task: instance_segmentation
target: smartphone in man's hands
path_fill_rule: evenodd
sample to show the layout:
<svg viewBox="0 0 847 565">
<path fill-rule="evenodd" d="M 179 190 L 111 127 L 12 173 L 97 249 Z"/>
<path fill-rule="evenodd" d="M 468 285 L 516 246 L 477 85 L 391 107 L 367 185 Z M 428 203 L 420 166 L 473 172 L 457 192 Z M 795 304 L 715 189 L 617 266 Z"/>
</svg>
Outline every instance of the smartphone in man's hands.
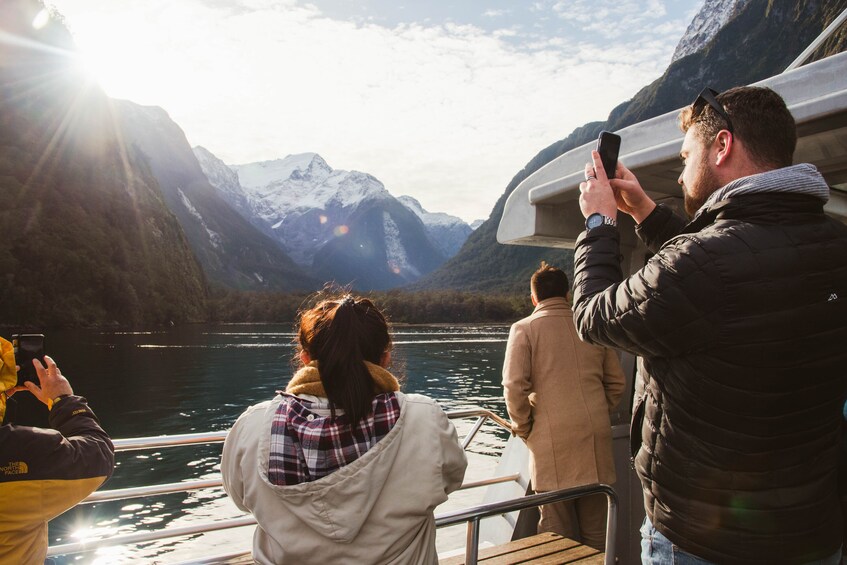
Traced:
<svg viewBox="0 0 847 565">
<path fill-rule="evenodd" d="M 611 179 L 615 178 L 615 174 L 621 143 L 621 137 L 613 133 L 606 131 L 601 131 L 597 144 L 597 150 L 601 158 L 607 178 Z"/>
<path fill-rule="evenodd" d="M 39 382 L 35 368 L 33 364 L 33 359 L 37 359 L 44 364 L 44 334 L 16 334 L 12 336 L 12 342 L 14 351 L 15 361 L 20 368 L 17 373 L 18 379 L 17 386 L 24 386 L 25 381 L 30 381 L 38 384 Z"/>
</svg>

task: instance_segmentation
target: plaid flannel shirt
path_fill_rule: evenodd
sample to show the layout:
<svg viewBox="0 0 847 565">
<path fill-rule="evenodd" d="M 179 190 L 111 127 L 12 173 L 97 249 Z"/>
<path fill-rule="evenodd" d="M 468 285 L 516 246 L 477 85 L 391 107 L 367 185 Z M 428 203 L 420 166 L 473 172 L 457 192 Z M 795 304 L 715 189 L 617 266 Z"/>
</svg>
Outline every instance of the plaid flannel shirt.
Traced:
<svg viewBox="0 0 847 565">
<path fill-rule="evenodd" d="M 313 411 L 314 403 L 302 398 L 282 393 L 284 398 L 277 409 L 272 422 L 269 459 L 268 478 L 271 483 L 277 485 L 293 485 L 317 480 L 358 459 L 386 435 L 393 427 L 400 415 L 399 401 L 394 393 L 379 394 L 373 400 L 371 413 L 355 425 L 351 425 L 348 415 L 336 412 L 336 416 L 321 416 Z"/>
</svg>

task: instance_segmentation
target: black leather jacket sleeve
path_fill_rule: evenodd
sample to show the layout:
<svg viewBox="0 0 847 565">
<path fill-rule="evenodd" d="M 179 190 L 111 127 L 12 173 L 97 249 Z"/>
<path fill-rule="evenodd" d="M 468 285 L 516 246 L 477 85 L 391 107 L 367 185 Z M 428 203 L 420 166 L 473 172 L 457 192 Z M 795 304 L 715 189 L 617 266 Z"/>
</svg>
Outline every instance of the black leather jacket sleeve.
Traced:
<svg viewBox="0 0 847 565">
<path fill-rule="evenodd" d="M 625 280 L 620 265 L 619 234 L 616 227 L 602 226 L 580 234 L 575 246 L 574 315 L 577 329 L 582 339 L 592 343 L 627 350 L 639 355 L 671 357 L 709 348 L 718 338 L 718 311 L 721 307 L 722 282 L 713 262 L 698 241 L 696 234 L 683 235 L 670 240 L 650 259 L 645 267 Z M 662 239 L 661 230 L 657 230 L 650 239 L 655 243 Z M 667 217 L 661 226 L 668 228 L 672 219 Z"/>
<path fill-rule="evenodd" d="M 638 236 L 647 247 L 650 252 L 654 254 L 668 241 L 681 233 L 687 222 L 681 217 L 675 214 L 670 208 L 663 204 L 659 204 L 648 217 L 643 220 L 641 224 L 636 225 L 635 231 Z"/>
</svg>

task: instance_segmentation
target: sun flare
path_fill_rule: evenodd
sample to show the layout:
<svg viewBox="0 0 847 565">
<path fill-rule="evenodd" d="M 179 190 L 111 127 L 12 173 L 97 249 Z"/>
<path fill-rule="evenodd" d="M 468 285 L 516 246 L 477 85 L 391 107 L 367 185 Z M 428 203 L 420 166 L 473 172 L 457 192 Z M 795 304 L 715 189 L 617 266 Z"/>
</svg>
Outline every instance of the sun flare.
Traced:
<svg viewBox="0 0 847 565">
<path fill-rule="evenodd" d="M 50 19 L 49 11 L 43 8 L 36 16 L 33 20 L 32 24 L 33 28 L 37 29 L 41 29 L 46 26 Z"/>
<path fill-rule="evenodd" d="M 148 41 L 154 38 L 143 37 L 142 27 L 125 19 L 94 15 L 71 26 L 78 51 L 78 61 L 87 76 L 100 85 L 110 97 L 130 99 L 140 103 L 155 104 L 161 90 L 161 69 L 168 67 L 168 62 L 161 59 L 161 52 L 149 47 Z M 61 2 L 54 2 L 53 7 L 57 9 L 62 7 Z"/>
<path fill-rule="evenodd" d="M 148 75 L 148 70 L 156 64 L 152 61 L 145 58 L 143 53 L 135 52 L 126 45 L 115 45 L 111 48 L 106 48 L 107 42 L 92 41 L 87 43 L 86 47 L 81 47 L 81 62 L 86 74 L 94 79 L 104 90 L 108 95 L 117 98 L 144 98 L 138 93 L 152 90 L 145 86 L 141 78 Z"/>
</svg>

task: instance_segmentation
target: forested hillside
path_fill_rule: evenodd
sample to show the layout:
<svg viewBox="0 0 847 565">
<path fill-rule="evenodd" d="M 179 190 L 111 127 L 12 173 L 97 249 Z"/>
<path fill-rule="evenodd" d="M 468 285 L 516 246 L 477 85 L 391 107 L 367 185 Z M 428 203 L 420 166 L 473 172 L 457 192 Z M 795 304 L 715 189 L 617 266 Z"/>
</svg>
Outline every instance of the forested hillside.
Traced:
<svg viewBox="0 0 847 565">
<path fill-rule="evenodd" d="M 114 101 L 115 113 L 130 152 L 148 164 L 159 186 L 164 202 L 179 222 L 190 246 L 210 283 L 243 290 L 289 291 L 316 288 L 320 283 L 304 273 L 277 243 L 246 220 L 212 186 L 204 174 L 182 130 L 162 108 L 142 106 L 129 101 Z"/>
<path fill-rule="evenodd" d="M 128 153 L 116 129 L 111 102 L 74 62 L 74 45 L 66 28 L 54 18 L 39 30 L 31 24 L 44 5 L 34 0 L 6 0 L 0 4 L 0 27 L 5 39 L 0 44 L 0 196 L 0 324 L 34 328 L 58 325 L 117 324 L 128 325 L 193 321 L 205 318 L 206 283 L 177 221 L 163 204 L 161 192 L 148 167 Z"/>
<path fill-rule="evenodd" d="M 589 123 L 575 130 L 564 139 L 543 149 L 515 175 L 494 207 L 488 220 L 473 233 L 458 254 L 433 273 L 409 288 L 441 289 L 446 288 L 493 291 L 509 291 L 525 288 L 529 277 L 542 258 L 571 272 L 573 255 L 568 251 L 533 247 L 500 245 L 496 240 L 496 233 L 508 195 L 528 176 L 563 153 L 595 140 L 601 130 L 618 130 L 632 124 L 682 107 L 690 103 L 705 85 L 721 90 L 758 81 L 783 71 L 847 6 L 847 0 L 803 0 L 796 2 L 769 0 L 751 0 L 735 18 L 729 21 L 702 50 L 673 62 L 661 77 L 641 90 L 631 99 L 612 110 L 607 121 Z M 847 30 L 843 25 L 837 34 L 821 46 L 813 59 L 842 51 L 847 43 Z"/>
<path fill-rule="evenodd" d="M 386 291 L 362 293 L 372 299 L 379 308 L 395 323 L 451 323 L 512 322 L 530 314 L 533 308 L 528 291 L 520 294 L 512 294 L 463 292 L 452 290 L 408 292 L 396 289 Z M 213 292 L 209 302 L 210 322 L 293 323 L 299 309 L 312 304 L 316 294 L 305 293 L 240 292 L 218 289 Z"/>
</svg>

